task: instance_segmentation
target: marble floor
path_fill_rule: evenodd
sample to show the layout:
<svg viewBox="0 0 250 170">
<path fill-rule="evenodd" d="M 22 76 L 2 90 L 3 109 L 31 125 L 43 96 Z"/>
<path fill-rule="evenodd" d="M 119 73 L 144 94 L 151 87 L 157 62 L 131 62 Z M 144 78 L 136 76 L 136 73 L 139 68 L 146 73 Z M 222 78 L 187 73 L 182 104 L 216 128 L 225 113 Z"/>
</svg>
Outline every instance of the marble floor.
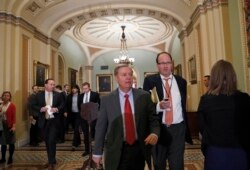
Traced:
<svg viewBox="0 0 250 170">
<path fill-rule="evenodd" d="M 13 163 L 12 165 L 0 164 L 0 169 L 3 170 L 43 170 L 43 165 L 47 162 L 47 158 L 45 150 L 45 145 L 42 141 L 39 146 L 33 147 L 28 145 L 17 148 L 14 154 Z M 71 140 L 67 140 L 63 143 L 57 144 L 57 157 L 56 155 L 57 161 L 56 170 L 74 170 L 81 169 L 84 161 L 88 160 L 89 156 L 82 157 L 83 149 L 84 148 L 81 144 L 75 151 L 71 151 Z M 194 139 L 194 145 L 186 144 L 185 157 L 185 170 L 203 170 L 203 156 L 200 150 L 200 144 L 199 140 Z M 7 153 L 7 159 L 8 157 L 8 151 Z"/>
</svg>

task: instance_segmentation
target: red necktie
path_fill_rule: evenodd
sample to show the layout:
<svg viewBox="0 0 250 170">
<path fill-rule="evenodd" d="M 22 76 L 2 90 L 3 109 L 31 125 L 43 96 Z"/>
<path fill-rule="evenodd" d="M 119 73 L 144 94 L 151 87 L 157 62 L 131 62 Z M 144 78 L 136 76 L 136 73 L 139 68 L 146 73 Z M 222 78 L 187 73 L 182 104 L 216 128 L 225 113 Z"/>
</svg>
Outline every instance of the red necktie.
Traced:
<svg viewBox="0 0 250 170">
<path fill-rule="evenodd" d="M 125 126 L 126 138 L 126 142 L 131 145 L 135 142 L 135 130 L 133 118 L 131 106 L 128 98 L 130 96 L 127 94 L 126 93 L 124 97 L 126 98 L 125 101 L 125 107 L 124 111 L 125 111 L 124 115 L 125 119 Z"/>
<path fill-rule="evenodd" d="M 172 102 L 171 89 L 169 85 L 168 80 L 171 78 L 164 79 L 165 81 L 165 85 L 166 95 L 168 99 L 169 102 L 170 100 L 171 106 L 169 109 L 168 107 L 165 113 L 165 121 L 167 125 L 171 125 L 173 121 L 173 115 Z"/>
</svg>

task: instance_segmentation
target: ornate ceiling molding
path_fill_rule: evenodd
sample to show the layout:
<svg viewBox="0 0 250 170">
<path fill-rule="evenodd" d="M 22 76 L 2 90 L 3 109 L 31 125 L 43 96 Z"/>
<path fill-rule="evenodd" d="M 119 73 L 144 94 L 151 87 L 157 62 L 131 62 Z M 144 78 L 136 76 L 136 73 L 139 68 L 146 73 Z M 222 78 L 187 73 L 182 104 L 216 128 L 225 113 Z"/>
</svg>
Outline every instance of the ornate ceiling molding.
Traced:
<svg viewBox="0 0 250 170">
<path fill-rule="evenodd" d="M 182 30 L 183 26 L 180 21 L 176 18 L 169 14 L 164 12 L 151 9 L 133 8 L 125 8 L 120 7 L 122 8 L 112 8 L 98 9 L 86 12 L 84 12 L 76 16 L 66 19 L 58 25 L 56 26 L 52 32 L 52 36 L 54 39 L 58 39 L 66 30 L 70 30 L 76 23 L 80 23 L 83 25 L 95 19 L 104 17 L 115 16 L 119 15 L 122 16 L 132 15 L 137 16 L 144 16 L 154 18 L 154 19 L 159 21 L 166 25 L 171 25 L 177 29 L 178 31 Z"/>
<path fill-rule="evenodd" d="M 173 26 L 168 23 L 164 23 L 151 17 L 140 16 L 130 15 L 117 15 L 115 16 L 103 17 L 92 20 L 86 23 L 80 23 L 73 27 L 70 31 L 72 31 L 74 36 L 78 40 L 96 47 L 120 48 L 121 30 L 121 26 L 123 25 L 127 26 L 125 31 L 128 47 L 135 47 L 155 44 L 163 41 L 172 35 L 175 30 Z"/>
<path fill-rule="evenodd" d="M 66 0 L 34 0 L 30 2 L 26 5 L 26 11 L 25 9 L 26 14 L 30 15 L 34 17 L 41 13 L 43 11 L 48 8 L 50 8 Z"/>
</svg>

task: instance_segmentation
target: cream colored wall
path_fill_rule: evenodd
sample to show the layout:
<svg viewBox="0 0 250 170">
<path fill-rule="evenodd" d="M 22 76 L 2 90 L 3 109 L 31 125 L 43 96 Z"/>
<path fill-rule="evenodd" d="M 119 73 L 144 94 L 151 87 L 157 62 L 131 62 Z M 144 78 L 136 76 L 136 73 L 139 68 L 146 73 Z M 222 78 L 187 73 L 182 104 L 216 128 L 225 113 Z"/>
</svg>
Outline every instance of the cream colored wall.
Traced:
<svg viewBox="0 0 250 170">
<path fill-rule="evenodd" d="M 230 1 L 229 5 L 230 13 L 230 28 L 231 32 L 232 42 L 231 49 L 232 47 L 233 67 L 234 65 L 236 71 L 238 83 L 238 87 L 240 90 L 248 92 L 250 95 L 250 67 L 247 66 L 248 62 L 248 58 L 249 56 L 247 44 L 246 24 L 245 17 L 246 19 L 244 8 L 244 0 L 241 0 L 237 1 Z M 238 27 L 234 26 L 238 24 Z"/>
<path fill-rule="evenodd" d="M 9 90 L 12 94 L 12 101 L 16 106 L 16 130 L 17 138 L 21 140 L 22 140 L 27 137 L 28 133 L 27 132 L 27 120 L 23 120 L 24 115 L 23 110 L 24 105 L 23 107 L 22 94 L 23 96 L 22 88 L 23 84 L 21 82 L 24 75 L 22 75 L 22 65 L 19 63 L 22 63 L 22 59 L 21 54 L 22 51 L 20 47 L 21 47 L 22 37 L 20 36 L 22 31 L 22 29 L 11 24 L 1 23 L 0 27 L 1 27 L 0 31 L 1 37 L 1 42 L 5 42 L 0 46 L 1 55 L 0 58 L 1 58 L 0 67 L 2 71 L 1 70 L 0 80 L 1 78 L 0 93 L 4 91 Z M 17 145 L 19 144 L 17 141 Z"/>
<path fill-rule="evenodd" d="M 16 130 L 17 140 L 16 145 L 19 146 L 28 143 L 29 139 L 29 129 L 28 114 L 26 106 L 27 103 L 26 100 L 28 96 L 28 92 L 31 88 L 34 82 L 33 68 L 33 64 L 34 60 L 44 63 L 49 65 L 50 69 L 49 76 L 54 76 L 55 79 L 57 79 L 58 72 L 56 71 L 58 67 L 56 61 L 52 62 L 55 58 L 57 54 L 56 48 L 50 45 L 43 42 L 35 37 L 34 33 L 22 27 L 7 23 L 3 22 L 0 22 L 0 35 L 1 39 L 0 43 L 0 69 L 1 67 L 0 76 L 0 93 L 7 90 L 11 91 L 12 95 L 12 100 L 16 107 Z M 27 51 L 27 55 L 24 56 L 23 49 L 24 36 L 28 44 Z M 23 73 L 24 69 L 28 69 L 26 75 Z M 53 75 L 50 74 L 54 68 Z M 27 91 L 23 91 L 23 89 L 27 89 Z"/>
<path fill-rule="evenodd" d="M 221 59 L 225 59 L 232 62 L 231 40 L 229 22 L 228 7 L 227 3 L 219 3 L 212 6 L 208 4 L 204 4 L 197 8 L 191 18 L 192 21 L 188 27 L 186 34 L 182 40 L 182 43 L 184 43 L 185 60 L 186 75 L 187 81 L 190 82 L 189 72 L 189 66 L 188 68 L 189 61 L 192 56 L 195 56 L 196 60 L 197 79 L 197 83 L 194 84 L 188 83 L 187 111 L 196 111 L 199 103 L 200 97 L 204 92 L 204 89 L 202 79 L 204 75 L 209 74 L 212 66 L 217 60 Z"/>
</svg>

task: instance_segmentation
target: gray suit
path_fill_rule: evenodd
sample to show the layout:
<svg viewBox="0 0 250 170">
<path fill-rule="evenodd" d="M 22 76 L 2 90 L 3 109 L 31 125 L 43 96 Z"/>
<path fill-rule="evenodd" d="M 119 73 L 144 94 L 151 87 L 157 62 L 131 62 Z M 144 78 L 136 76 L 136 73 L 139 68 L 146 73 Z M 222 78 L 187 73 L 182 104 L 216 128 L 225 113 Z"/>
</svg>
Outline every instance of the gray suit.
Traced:
<svg viewBox="0 0 250 170">
<path fill-rule="evenodd" d="M 119 98 L 119 90 L 117 89 L 111 93 L 101 99 L 100 111 L 97 122 L 95 138 L 94 155 L 101 155 L 105 144 L 105 170 L 117 170 L 120 160 L 122 152 L 124 141 L 123 119 L 122 117 L 121 108 Z M 151 145 L 145 145 L 144 141 L 150 133 L 154 133 L 159 136 L 160 129 L 159 127 L 159 123 L 156 116 L 154 104 L 152 102 L 149 93 L 142 90 L 136 89 L 132 89 L 133 97 L 134 100 L 135 118 L 137 132 L 139 145 L 143 154 L 142 155 L 151 167 Z"/>
</svg>

